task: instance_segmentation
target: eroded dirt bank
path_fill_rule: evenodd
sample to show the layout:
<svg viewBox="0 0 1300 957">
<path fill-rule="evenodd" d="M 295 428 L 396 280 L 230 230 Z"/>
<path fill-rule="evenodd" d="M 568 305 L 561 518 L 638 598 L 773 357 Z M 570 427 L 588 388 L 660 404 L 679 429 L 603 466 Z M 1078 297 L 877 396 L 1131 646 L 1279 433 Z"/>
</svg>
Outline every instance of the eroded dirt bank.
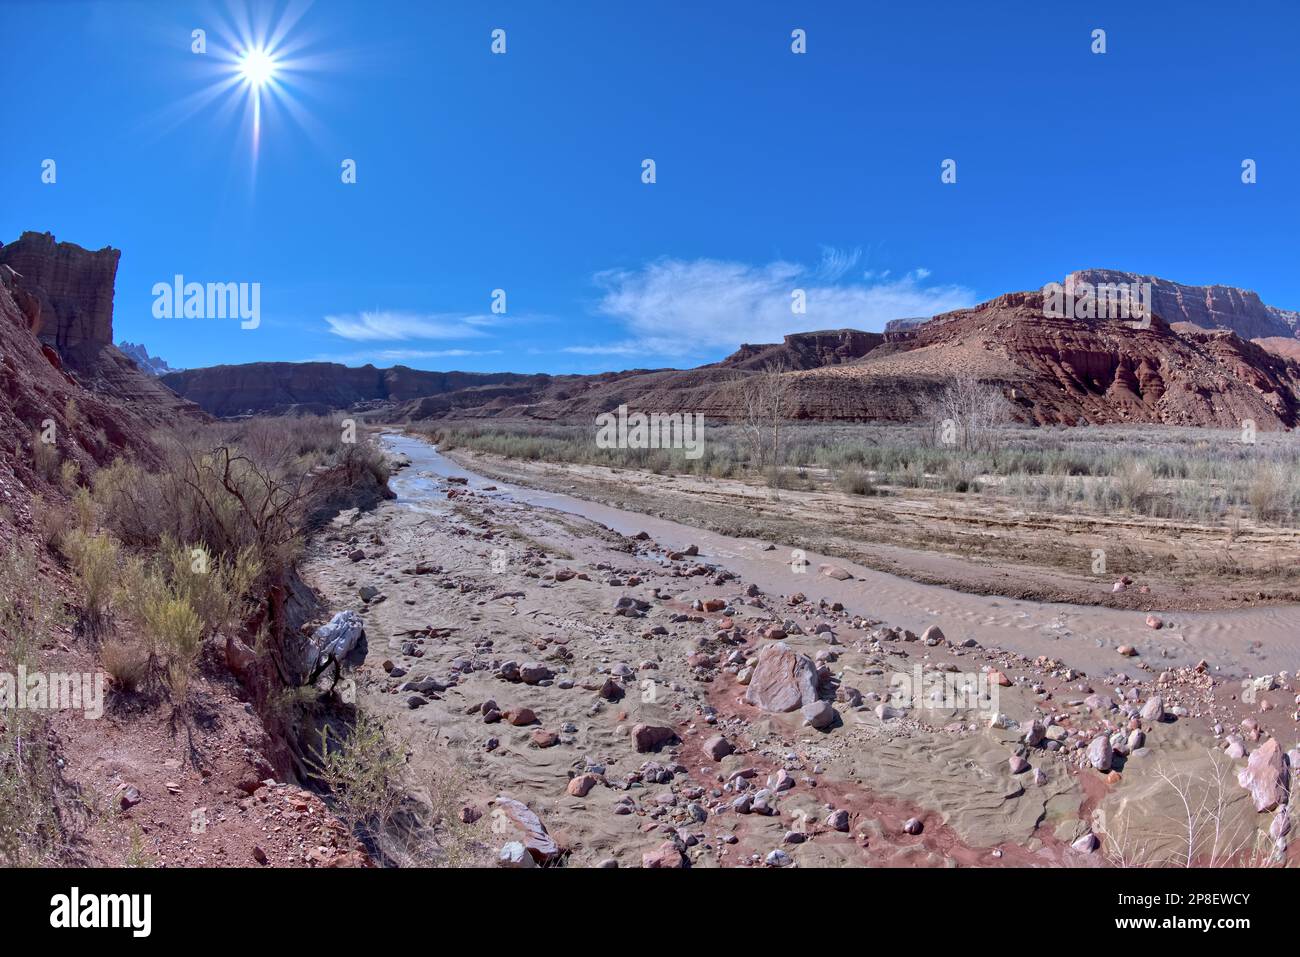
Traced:
<svg viewBox="0 0 1300 957">
<path fill-rule="evenodd" d="M 416 772 L 446 767 L 449 755 L 470 774 L 465 813 L 478 840 L 495 849 L 522 840 L 534 860 L 586 865 L 947 865 L 1152 863 L 1187 855 L 1186 825 L 1173 811 L 1178 789 L 1216 797 L 1222 847 L 1196 840 L 1192 858 L 1280 859 L 1289 827 L 1285 750 L 1295 745 L 1295 693 L 1288 673 L 1243 687 L 1229 652 L 1198 668 L 1191 645 L 1139 624 L 1137 656 L 1121 655 L 1117 647 L 1136 612 L 1101 608 L 1103 633 L 1085 635 L 1031 603 L 958 596 L 985 603 L 964 613 L 929 594 L 904 600 L 864 568 L 821 569 L 817 556 L 798 574 L 759 542 L 741 542 L 643 517 L 546 508 L 545 493 L 509 492 L 456 468 L 413 439 L 388 440 L 415 462 L 392 479 L 399 498 L 368 513 L 344 512 L 312 548 L 303 572 L 336 608 L 355 608 L 366 618 L 370 655 L 355 675 L 357 702 L 389 717 L 410 744 Z M 933 694 L 946 675 L 977 681 L 993 699 Z M 530 807 L 554 841 L 521 828 L 529 816 L 503 796 Z M 793 690 L 793 710 L 773 711 L 771 694 Z M 920 677 L 921 693 L 904 701 L 900 676 Z M 1252 792 L 1236 781 L 1250 760 Z"/>
</svg>

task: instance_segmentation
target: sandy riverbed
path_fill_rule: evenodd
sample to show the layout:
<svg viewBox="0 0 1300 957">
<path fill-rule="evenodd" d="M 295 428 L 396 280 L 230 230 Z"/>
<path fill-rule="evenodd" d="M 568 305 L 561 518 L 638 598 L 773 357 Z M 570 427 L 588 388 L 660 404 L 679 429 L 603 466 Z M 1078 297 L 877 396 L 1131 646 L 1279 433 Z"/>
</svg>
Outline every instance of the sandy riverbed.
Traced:
<svg viewBox="0 0 1300 957">
<path fill-rule="evenodd" d="M 960 594 L 845 564 L 852 577 L 839 581 L 819 572 L 819 555 L 800 573 L 767 542 L 728 538 L 587 503 L 577 507 L 554 493 L 510 489 L 459 468 L 420 443 L 403 437 L 387 440 L 413 462 L 391 482 L 399 498 L 370 513 L 346 513 L 313 545 L 304 572 L 335 609 L 354 607 L 366 618 L 370 652 L 355 678 L 358 703 L 389 718 L 410 745 L 413 768 L 431 773 L 453 761 L 468 774 L 465 802 L 484 816 L 471 828 L 493 850 L 516 833 L 491 802 L 503 793 L 529 805 L 563 849 L 570 865 L 688 860 L 692 866 L 755 864 L 778 848 L 799 865 L 1100 865 L 1138 857 L 1152 862 L 1185 853 L 1184 828 L 1171 812 L 1170 780 L 1207 794 L 1218 762 L 1231 770 L 1219 816 L 1241 845 L 1255 847 L 1274 815 L 1255 812 L 1231 762 L 1217 750 L 1248 714 L 1287 748 L 1295 744 L 1294 693 L 1288 684 L 1241 702 L 1237 681 L 1193 670 L 1195 648 L 1161 654 L 1165 637 L 1146 628 L 1137 658 L 1118 655 L 1116 633 L 1084 633 L 1085 615 L 1136 616 L 1120 609 L 1084 609 Z M 802 726 L 800 712 L 768 713 L 744 702 L 743 669 L 771 639 L 779 628 L 788 647 L 824 665 L 821 693 L 837 714 L 826 731 Z M 915 701 L 897 718 L 875 710 L 918 665 L 924 674 L 1007 675 L 995 706 Z M 1140 705 L 1156 693 L 1185 712 L 1169 721 L 1141 721 L 1145 745 L 1104 773 L 1088 764 L 1082 750 L 1097 734 L 1131 724 L 1118 707 Z M 731 802 L 779 780 L 794 783 L 772 795 L 773 814 L 739 813 Z M 637 753 L 630 733 L 637 723 L 669 728 L 677 737 L 658 751 Z M 1036 717 L 1056 726 L 1057 745 L 1025 747 L 1022 730 Z M 485 701 L 504 713 L 528 707 L 536 723 L 484 722 Z M 538 664 L 534 684 L 501 676 L 508 661 Z M 705 743 L 720 734 L 737 750 L 718 761 L 705 753 Z M 646 603 L 643 618 L 614 614 L 624 596 Z M 584 797 L 568 792 L 571 779 L 586 773 L 596 780 Z M 929 644 L 913 639 L 931 623 L 943 628 L 945 639 Z M 1090 831 L 1101 846 L 1090 854 L 1069 846 Z M 438 683 L 416 695 L 407 683 L 427 676 Z M 1009 760 L 1019 753 L 1029 766 L 1015 774 Z M 382 595 L 364 602 L 357 593 L 365 585 Z"/>
</svg>

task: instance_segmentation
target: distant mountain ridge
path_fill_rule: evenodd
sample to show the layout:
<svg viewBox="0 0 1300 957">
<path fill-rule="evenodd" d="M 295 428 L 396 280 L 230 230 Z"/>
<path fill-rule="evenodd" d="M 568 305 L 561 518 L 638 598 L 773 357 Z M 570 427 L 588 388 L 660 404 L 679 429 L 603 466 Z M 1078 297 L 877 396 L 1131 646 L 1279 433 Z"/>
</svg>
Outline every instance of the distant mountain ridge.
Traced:
<svg viewBox="0 0 1300 957">
<path fill-rule="evenodd" d="M 123 340 L 117 344 L 118 349 L 129 358 L 143 371 L 155 376 L 160 376 L 171 371 L 176 371 L 162 358 L 155 356 L 151 356 L 144 345 Z"/>
<path fill-rule="evenodd" d="M 455 391 L 527 382 L 535 385 L 552 377 L 544 375 L 422 371 L 399 365 L 384 369 L 369 365 L 354 367 L 325 362 L 260 362 L 244 364 L 215 366 L 165 373 L 160 381 L 177 394 L 195 402 L 215 416 L 227 417 L 263 413 L 276 414 L 312 412 L 386 402 L 404 402 Z"/>
</svg>

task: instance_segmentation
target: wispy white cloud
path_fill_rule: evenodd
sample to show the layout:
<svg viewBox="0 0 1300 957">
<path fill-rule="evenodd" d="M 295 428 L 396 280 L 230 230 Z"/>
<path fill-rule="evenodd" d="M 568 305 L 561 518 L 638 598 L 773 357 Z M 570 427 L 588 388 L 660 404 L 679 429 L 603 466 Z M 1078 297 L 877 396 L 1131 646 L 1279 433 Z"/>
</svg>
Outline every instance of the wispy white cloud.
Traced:
<svg viewBox="0 0 1300 957">
<path fill-rule="evenodd" d="M 609 270 L 594 277 L 603 292 L 597 311 L 619 322 L 626 337 L 609 345 L 571 346 L 563 351 L 593 354 L 643 354 L 667 356 L 689 356 L 750 343 L 778 341 L 791 332 L 846 327 L 879 331 L 888 319 L 930 315 L 974 304 L 973 290 L 957 285 L 928 284 L 929 271 L 920 268 L 893 279 L 887 274 L 869 274 L 853 282 L 834 282 L 825 277 L 835 273 L 843 275 L 856 266 L 857 254 L 826 251 L 815 268 L 781 260 L 760 266 L 719 260 L 659 260 L 636 270 Z M 793 294 L 798 288 L 805 292 L 806 313 L 792 311 Z"/>
<path fill-rule="evenodd" d="M 342 355 L 318 354 L 308 361 L 333 362 L 348 365 L 357 365 L 369 363 L 380 365 L 430 359 L 481 356 L 500 354 L 501 350 L 473 350 L 457 348 L 445 349 L 379 349 Z"/>
<path fill-rule="evenodd" d="M 816 278 L 823 281 L 832 282 L 839 280 L 857 265 L 862 255 L 862 249 L 843 250 L 832 246 L 821 246 L 821 260 L 816 271 Z"/>
<path fill-rule="evenodd" d="M 326 315 L 325 321 L 334 335 L 355 342 L 477 338 L 485 334 L 481 327 L 492 324 L 496 317 L 476 314 L 424 314 L 386 310 L 377 310 L 345 315 Z"/>
<path fill-rule="evenodd" d="M 564 347 L 560 350 L 566 353 L 584 355 L 630 355 L 644 350 L 642 346 L 635 342 L 624 342 L 598 345 L 581 345 Z"/>
</svg>

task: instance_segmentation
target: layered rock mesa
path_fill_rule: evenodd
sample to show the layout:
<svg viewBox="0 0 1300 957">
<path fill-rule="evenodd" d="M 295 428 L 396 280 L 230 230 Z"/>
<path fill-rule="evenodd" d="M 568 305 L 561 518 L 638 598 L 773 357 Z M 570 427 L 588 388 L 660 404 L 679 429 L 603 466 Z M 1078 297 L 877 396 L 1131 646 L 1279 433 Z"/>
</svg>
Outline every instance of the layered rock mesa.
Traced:
<svg viewBox="0 0 1300 957">
<path fill-rule="evenodd" d="M 1166 323 L 1189 322 L 1207 330 L 1228 329 L 1244 340 L 1280 336 L 1294 338 L 1299 332 L 1300 313 L 1266 305 L 1255 292 L 1224 285 L 1192 286 L 1146 275 L 1107 269 L 1085 269 L 1070 274 L 1064 283 L 1068 290 L 1073 283 L 1106 284 L 1126 284 L 1143 283 L 1151 286 L 1153 312 L 1165 319 Z"/>
<path fill-rule="evenodd" d="M 372 366 L 352 367 L 326 362 L 262 362 L 245 364 L 223 365 L 165 373 L 160 380 L 178 395 L 193 402 L 211 414 L 224 418 L 252 414 L 298 414 L 386 403 L 400 403 L 440 396 L 447 393 L 466 393 L 468 404 L 481 405 L 493 398 L 492 388 L 520 388 L 524 394 L 545 385 L 552 377 L 511 373 L 438 372 L 415 370 L 400 365 L 385 369 Z"/>
<path fill-rule="evenodd" d="M 791 334 L 784 337 L 783 344 L 745 344 L 717 365 L 725 368 L 748 369 L 755 370 L 776 367 L 792 370 L 804 370 L 843 363 L 862 358 L 886 339 L 882 334 L 850 329 L 842 329 Z"/>
<path fill-rule="evenodd" d="M 0 266 L 8 267 L 10 295 L 27 330 L 48 349 L 51 356 L 84 387 L 133 411 L 143 421 L 159 425 L 174 422 L 176 417 L 200 414 L 197 406 L 183 400 L 138 367 L 113 344 L 113 302 L 120 251 L 109 247 L 93 252 L 72 243 L 57 242 L 51 233 L 26 232 L 15 242 L 0 246 Z"/>
</svg>

